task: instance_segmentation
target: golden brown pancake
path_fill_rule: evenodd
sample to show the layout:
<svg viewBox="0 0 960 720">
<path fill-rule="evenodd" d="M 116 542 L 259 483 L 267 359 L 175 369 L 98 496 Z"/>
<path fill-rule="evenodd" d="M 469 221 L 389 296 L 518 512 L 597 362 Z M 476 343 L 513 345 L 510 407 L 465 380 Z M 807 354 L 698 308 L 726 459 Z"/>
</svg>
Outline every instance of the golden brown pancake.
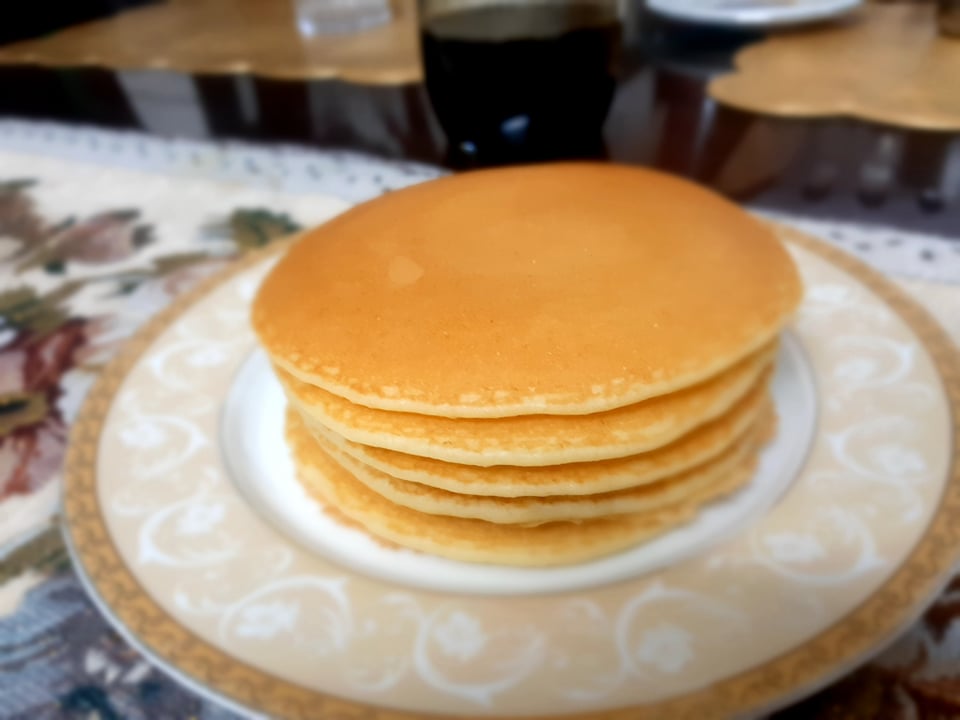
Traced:
<svg viewBox="0 0 960 720">
<path fill-rule="evenodd" d="M 800 300 L 801 288 L 795 266 L 772 231 L 720 196 L 684 180 L 644 169 L 582 163 L 554 164 L 459 174 L 399 191 L 360 205 L 303 236 L 267 276 L 253 304 L 253 326 L 273 362 L 295 377 L 355 403 L 384 410 L 442 416 L 487 418 L 526 414 L 581 414 L 602 412 L 670 393 L 711 378 L 772 341 Z"/>
<path fill-rule="evenodd" d="M 756 456 L 761 440 L 766 434 L 766 427 L 772 420 L 769 413 L 747 433 L 719 455 L 700 465 L 658 481 L 612 492 L 591 495 L 505 498 L 459 494 L 395 478 L 360 462 L 321 437 L 312 433 L 319 446 L 328 456 L 371 490 L 392 502 L 422 513 L 483 520 L 495 523 L 536 525 L 560 520 L 577 521 L 631 513 L 650 513 L 680 503 L 715 484 L 720 483 L 749 458 Z"/>
<path fill-rule="evenodd" d="M 366 487 L 322 450 L 309 434 L 296 413 L 287 411 L 287 439 L 292 449 L 301 481 L 309 492 L 339 513 L 359 523 L 373 536 L 424 552 L 463 561 L 523 566 L 551 566 L 585 561 L 624 549 L 691 519 L 703 504 L 736 490 L 751 478 L 755 462 L 753 457 L 720 481 L 712 484 L 677 504 L 657 511 L 613 516 L 579 522 L 554 522 L 533 526 L 496 524 L 480 520 L 425 514 L 393 503 Z"/>
<path fill-rule="evenodd" d="M 749 429 L 769 403 L 766 384 L 760 382 L 729 411 L 720 417 L 697 428 L 668 445 L 645 453 L 601 461 L 530 467 L 504 465 L 485 467 L 457 464 L 354 443 L 316 423 L 308 423 L 311 432 L 361 462 L 396 478 L 462 494 L 505 497 L 579 495 L 609 492 L 659 480 L 705 462 L 728 448 Z"/>
<path fill-rule="evenodd" d="M 535 466 L 592 461 L 632 455 L 664 446 L 701 424 L 724 415 L 762 379 L 773 360 L 777 346 L 769 345 L 723 372 L 697 385 L 606 412 L 587 415 L 529 415 L 500 418 L 453 418 L 386 411 L 357 405 L 312 385 L 305 384 L 282 370 L 277 371 L 292 405 L 307 418 L 355 442 L 460 464 Z"/>
</svg>

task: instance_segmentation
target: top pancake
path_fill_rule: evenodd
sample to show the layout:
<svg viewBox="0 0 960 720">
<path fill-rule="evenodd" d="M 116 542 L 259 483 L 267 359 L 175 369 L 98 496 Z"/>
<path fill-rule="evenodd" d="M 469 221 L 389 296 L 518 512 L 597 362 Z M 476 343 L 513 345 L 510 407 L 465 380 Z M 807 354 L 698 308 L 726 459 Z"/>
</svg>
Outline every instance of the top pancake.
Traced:
<svg viewBox="0 0 960 720">
<path fill-rule="evenodd" d="M 253 325 L 273 362 L 299 379 L 356 403 L 379 409 L 454 417 L 503 417 L 525 414 L 583 414 L 609 410 L 679 389 L 715 375 L 771 340 L 799 301 L 801 288 L 793 262 L 771 231 L 726 200 L 691 183 L 647 170 L 586 163 L 499 169 L 452 176 L 393 193 L 357 207 L 303 236 L 267 276 L 253 304 Z"/>
</svg>

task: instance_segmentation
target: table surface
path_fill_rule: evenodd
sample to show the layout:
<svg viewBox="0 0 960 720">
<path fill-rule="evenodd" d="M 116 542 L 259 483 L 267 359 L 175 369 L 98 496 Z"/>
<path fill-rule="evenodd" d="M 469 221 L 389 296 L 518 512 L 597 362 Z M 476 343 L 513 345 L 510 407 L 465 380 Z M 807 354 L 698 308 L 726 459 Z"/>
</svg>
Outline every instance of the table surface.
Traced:
<svg viewBox="0 0 960 720">
<path fill-rule="evenodd" d="M 934 3 L 868 3 L 838 22 L 776 34 L 745 48 L 735 56 L 733 71 L 712 81 L 709 93 L 725 104 L 750 111 L 789 117 L 817 117 L 843 115 L 894 126 L 923 130 L 953 132 L 960 131 L 960 94 L 945 91 L 960 64 L 960 41 L 939 31 L 938 8 Z"/>
<path fill-rule="evenodd" d="M 94 66 L 115 69 L 146 69 L 218 74 L 251 73 L 278 79 L 336 79 L 369 84 L 399 84 L 419 81 L 421 75 L 417 34 L 415 0 L 388 0 L 394 20 L 361 33 L 310 35 L 300 29 L 295 3 L 270 0 L 169 0 L 67 28 L 45 37 L 21 41 L 0 48 L 0 64 L 35 64 L 51 66 Z"/>
<path fill-rule="evenodd" d="M 444 139 L 422 84 L 414 0 L 393 0 L 394 22 L 367 32 L 308 38 L 298 31 L 291 3 L 266 0 L 170 0 L 0 48 L 0 115 L 18 115 L 146 129 L 165 135 L 243 139 L 354 148 L 388 157 L 444 163 Z M 696 179 L 738 199 L 773 209 L 820 217 L 870 221 L 931 233 L 954 234 L 960 209 L 960 133 L 926 131 L 846 118 L 842 107 L 814 112 L 763 114 L 715 102 L 709 94 L 710 83 L 731 73 L 737 52 L 763 39 L 756 33 L 677 25 L 640 13 L 630 27 L 630 37 L 604 133 L 609 157 L 615 161 L 651 165 Z M 935 31 L 931 2 L 879 9 L 884 17 L 908 15 L 912 46 Z M 891 47 L 889 22 L 884 32 L 856 40 L 859 46 Z M 949 40 L 936 55 L 956 55 Z M 167 72 L 131 72 L 137 68 L 165 68 Z M 814 26 L 810 32 L 822 33 L 833 25 Z M 784 36 L 793 39 L 808 31 L 801 29 Z M 118 76 L 101 68 L 126 68 Z M 178 121 L 190 113 L 198 119 L 187 123 Z M 946 109 L 956 94 L 944 93 Z"/>
<path fill-rule="evenodd" d="M 444 161 L 442 137 L 421 86 L 411 3 L 399 5 L 398 23 L 363 34 L 303 45 L 299 38 L 277 55 L 265 41 L 256 61 L 274 63 L 275 79 L 248 79 L 255 64 L 239 65 L 230 42 L 206 55 L 209 73 L 242 73 L 260 107 L 253 122 L 242 123 L 236 81 L 198 75 L 195 85 L 206 117 L 207 137 L 168 139 L 132 131 L 145 124 L 103 71 L 8 67 L 0 73 L 0 113 L 66 119 L 72 124 L 0 119 L 0 313 L 0 400 L 13 410 L 0 416 L 0 693 L 5 699 L 1 717 L 232 718 L 233 714 L 191 693 L 154 669 L 106 625 L 85 595 L 67 561 L 57 529 L 46 525 L 57 504 L 59 470 L 70 422 L 98 370 L 123 339 L 179 292 L 247 250 L 312 222 L 310 197 L 334 195 L 352 203 L 438 174 L 438 169 L 408 160 Z M 695 179 L 850 251 L 901 281 L 960 340 L 960 147 L 954 134 L 920 132 L 838 118 L 791 120 L 716 105 L 706 93 L 710 79 L 730 70 L 733 53 L 755 36 L 667 25 L 645 19 L 642 42 L 629 54 L 605 130 L 608 150 L 613 160 L 646 164 Z M 960 581 L 955 581 L 930 612 L 892 650 L 831 688 L 787 711 L 788 718 L 960 716 Z M 219 8 L 226 27 L 256 40 L 293 23 L 287 4 L 250 0 L 179 0 L 0 50 L 0 63 L 48 63 L 54 67 L 104 64 L 107 51 L 120 67 L 143 67 L 135 58 L 167 56 L 167 68 L 182 68 L 159 38 L 179 38 L 178 57 L 203 57 L 206 36 L 191 22 Z M 24 106 L 2 92 L 4 82 L 14 82 Z M 309 66 L 313 83 L 285 82 Z M 349 147 L 378 153 L 379 158 L 324 148 Z M 78 126 L 93 121 L 122 127 L 122 131 Z M 250 7 L 249 16 L 223 14 L 227 7 Z M 145 22 L 171 11 L 180 20 Z"/>
</svg>

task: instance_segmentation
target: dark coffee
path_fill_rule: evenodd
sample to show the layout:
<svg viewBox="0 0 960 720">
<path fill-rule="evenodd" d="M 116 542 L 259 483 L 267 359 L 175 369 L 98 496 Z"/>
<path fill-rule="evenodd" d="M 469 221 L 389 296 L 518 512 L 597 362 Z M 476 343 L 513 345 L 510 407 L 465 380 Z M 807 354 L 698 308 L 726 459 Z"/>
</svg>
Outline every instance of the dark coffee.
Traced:
<svg viewBox="0 0 960 720">
<path fill-rule="evenodd" d="M 611 6 L 596 2 L 556 2 L 549 4 L 489 5 L 429 16 L 422 21 L 422 42 L 427 88 L 438 118 L 448 137 L 450 163 L 462 167 L 605 156 L 602 129 L 614 91 L 615 67 L 620 51 L 621 27 Z"/>
</svg>

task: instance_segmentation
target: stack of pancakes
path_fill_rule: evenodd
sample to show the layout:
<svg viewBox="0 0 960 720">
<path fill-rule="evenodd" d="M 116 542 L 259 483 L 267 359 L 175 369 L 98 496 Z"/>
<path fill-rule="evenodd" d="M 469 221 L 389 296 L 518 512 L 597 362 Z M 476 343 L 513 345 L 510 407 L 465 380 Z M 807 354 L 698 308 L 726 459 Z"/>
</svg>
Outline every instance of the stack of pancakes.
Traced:
<svg viewBox="0 0 960 720">
<path fill-rule="evenodd" d="M 802 289 L 794 265 L 771 231 L 728 202 L 692 184 L 648 171 L 606 165 L 568 164 L 476 172 L 426 183 L 363 204 L 301 237 L 265 279 L 253 306 L 253 325 L 288 396 L 287 434 L 303 485 L 329 509 L 355 522 L 381 540 L 460 560 L 534 567 L 579 562 L 623 549 L 692 518 L 702 506 L 747 484 L 775 421 L 768 390 L 780 332 L 799 301 Z"/>
</svg>

